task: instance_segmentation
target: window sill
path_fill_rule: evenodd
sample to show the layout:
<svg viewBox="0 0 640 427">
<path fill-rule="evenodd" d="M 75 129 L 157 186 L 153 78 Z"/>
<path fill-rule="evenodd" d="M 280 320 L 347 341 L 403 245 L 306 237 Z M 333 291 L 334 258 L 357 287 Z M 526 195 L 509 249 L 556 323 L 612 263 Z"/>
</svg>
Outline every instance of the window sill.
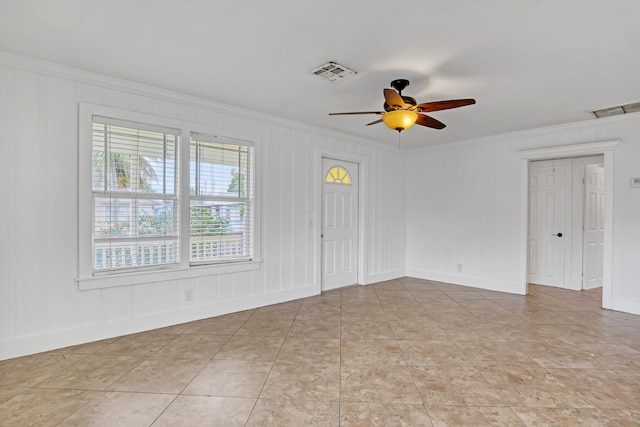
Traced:
<svg viewBox="0 0 640 427">
<path fill-rule="evenodd" d="M 259 270 L 262 265 L 262 261 L 249 261 L 245 262 L 227 263 L 222 264 L 201 266 L 195 266 L 184 268 L 177 268 L 139 272 L 123 273 L 104 274 L 86 277 L 80 277 L 75 280 L 78 282 L 78 289 L 82 291 L 122 286 L 129 286 L 133 285 L 177 280 L 233 273 Z"/>
</svg>

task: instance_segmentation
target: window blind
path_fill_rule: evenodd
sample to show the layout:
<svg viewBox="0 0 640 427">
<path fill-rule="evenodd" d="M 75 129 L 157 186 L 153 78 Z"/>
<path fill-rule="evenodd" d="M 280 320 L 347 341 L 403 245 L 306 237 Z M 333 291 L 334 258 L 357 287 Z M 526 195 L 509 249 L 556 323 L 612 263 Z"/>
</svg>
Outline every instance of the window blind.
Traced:
<svg viewBox="0 0 640 427">
<path fill-rule="evenodd" d="M 191 133 L 190 149 L 190 264 L 195 265 L 216 262 L 227 262 L 253 259 L 254 251 L 253 243 L 254 239 L 254 150 L 252 142 L 195 133 Z"/>
<path fill-rule="evenodd" d="M 93 209 L 93 272 L 139 269 L 180 263 L 179 259 L 178 158 L 179 130 L 97 116 L 93 116 L 92 142 L 93 148 L 92 167 Z"/>
</svg>

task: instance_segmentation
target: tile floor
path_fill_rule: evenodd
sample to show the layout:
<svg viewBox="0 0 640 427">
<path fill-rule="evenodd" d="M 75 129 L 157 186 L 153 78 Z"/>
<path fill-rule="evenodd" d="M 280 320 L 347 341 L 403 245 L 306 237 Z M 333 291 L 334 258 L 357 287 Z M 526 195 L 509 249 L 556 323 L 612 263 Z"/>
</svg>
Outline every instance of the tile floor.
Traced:
<svg viewBox="0 0 640 427">
<path fill-rule="evenodd" d="M 600 309 L 600 290 L 578 292 L 532 285 L 526 297 L 409 278 L 327 292 L 319 296 L 161 329 L 0 362 L 0 426 L 52 425 L 65 426 L 456 426 L 640 426 L 640 316 Z"/>
</svg>

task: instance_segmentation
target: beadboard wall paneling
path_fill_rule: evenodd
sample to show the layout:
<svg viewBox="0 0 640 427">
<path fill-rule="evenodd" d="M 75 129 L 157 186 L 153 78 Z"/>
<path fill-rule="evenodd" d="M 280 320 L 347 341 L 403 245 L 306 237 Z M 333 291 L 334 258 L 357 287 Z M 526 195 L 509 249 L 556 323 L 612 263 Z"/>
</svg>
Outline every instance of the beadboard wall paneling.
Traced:
<svg viewBox="0 0 640 427">
<path fill-rule="evenodd" d="M 0 132 L 2 152 L 0 159 L 0 278 L 0 359 L 7 358 L 169 325 L 316 294 L 320 288 L 318 281 L 319 219 L 315 216 L 321 199 L 316 190 L 320 174 L 316 167 L 318 147 L 364 156 L 373 161 L 367 167 L 371 174 L 363 187 L 369 200 L 365 214 L 371 244 L 362 249 L 368 256 L 367 269 L 361 277 L 374 279 L 381 272 L 389 272 L 397 277 L 404 273 L 404 192 L 403 157 L 397 149 L 261 114 L 120 80 L 18 58 L 0 55 Z M 259 178 L 262 188 L 262 244 L 263 262 L 259 270 L 99 289 L 79 291 L 76 279 L 78 268 L 78 145 L 89 141 L 78 141 L 78 103 L 89 103 L 187 121 L 256 135 L 262 143 L 262 170 Z M 184 289 L 193 290 L 194 301 L 184 301 Z M 385 194 L 369 198 L 382 184 Z"/>
<path fill-rule="evenodd" d="M 616 140 L 620 142 L 613 153 L 613 193 L 605 196 L 613 198 L 613 239 L 610 243 L 613 251 L 612 309 L 640 314 L 640 220 L 640 189 L 630 188 L 630 177 L 640 176 L 640 114 L 624 116 L 491 137 L 439 146 L 413 152 L 407 159 L 407 205 L 407 239 L 406 262 L 408 275 L 516 293 L 521 290 L 526 273 L 526 251 L 521 239 L 522 219 L 520 205 L 526 183 L 522 183 L 520 151 Z M 457 264 L 462 264 L 462 271 L 457 271 Z"/>
</svg>

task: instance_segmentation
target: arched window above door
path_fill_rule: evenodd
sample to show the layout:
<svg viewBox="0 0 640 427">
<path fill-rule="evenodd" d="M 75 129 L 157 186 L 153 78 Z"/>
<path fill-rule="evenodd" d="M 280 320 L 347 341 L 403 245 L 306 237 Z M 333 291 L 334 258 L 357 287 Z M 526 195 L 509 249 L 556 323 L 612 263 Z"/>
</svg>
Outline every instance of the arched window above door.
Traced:
<svg viewBox="0 0 640 427">
<path fill-rule="evenodd" d="M 351 185 L 351 178 L 347 170 L 340 166 L 332 166 L 329 170 L 325 178 L 325 182 L 334 184 Z"/>
</svg>

